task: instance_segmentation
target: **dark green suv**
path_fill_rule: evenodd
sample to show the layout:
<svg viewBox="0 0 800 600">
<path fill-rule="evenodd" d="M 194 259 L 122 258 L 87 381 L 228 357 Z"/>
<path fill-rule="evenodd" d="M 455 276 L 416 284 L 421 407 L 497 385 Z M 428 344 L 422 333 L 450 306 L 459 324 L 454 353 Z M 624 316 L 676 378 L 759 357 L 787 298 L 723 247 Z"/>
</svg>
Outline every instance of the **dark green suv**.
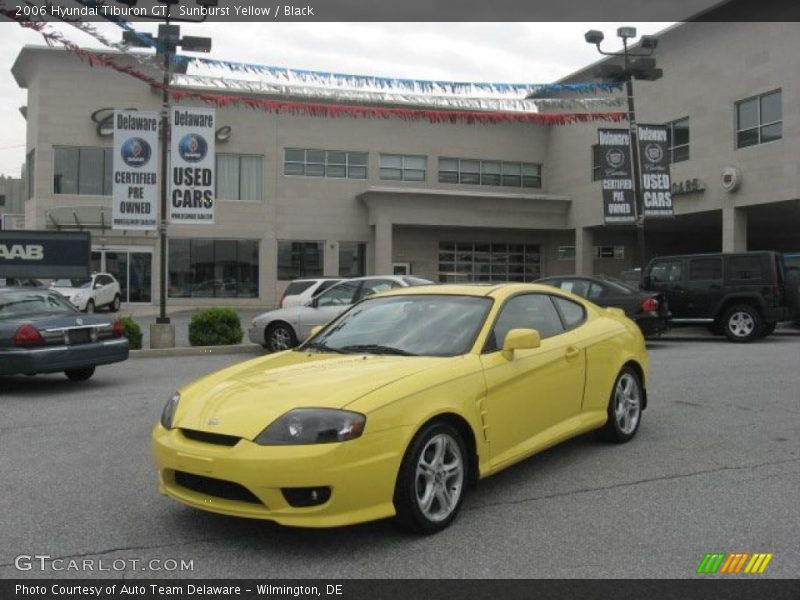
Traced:
<svg viewBox="0 0 800 600">
<path fill-rule="evenodd" d="M 759 251 L 755 252 L 702 254 L 660 257 L 650 261 L 642 276 L 642 288 L 665 294 L 672 314 L 671 326 L 706 325 L 715 333 L 725 335 L 733 342 L 747 342 L 771 334 L 778 322 L 800 318 L 800 270 L 786 267 L 782 255 L 774 252 Z"/>
</svg>

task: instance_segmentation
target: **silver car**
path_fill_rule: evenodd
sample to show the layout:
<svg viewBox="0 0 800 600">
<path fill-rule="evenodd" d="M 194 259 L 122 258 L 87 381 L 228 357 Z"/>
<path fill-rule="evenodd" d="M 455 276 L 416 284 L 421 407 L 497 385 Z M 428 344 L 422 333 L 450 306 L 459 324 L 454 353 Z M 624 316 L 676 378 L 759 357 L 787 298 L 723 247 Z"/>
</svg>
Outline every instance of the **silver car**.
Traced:
<svg viewBox="0 0 800 600">
<path fill-rule="evenodd" d="M 253 319 L 249 331 L 249 339 L 272 352 L 293 348 L 308 337 L 314 327 L 325 324 L 343 312 L 353 304 L 368 296 L 394 288 L 427 285 L 432 285 L 431 281 L 411 276 L 385 275 L 387 276 L 370 276 L 345 280 L 325 290 L 304 305 L 278 309 L 266 312 Z"/>
</svg>

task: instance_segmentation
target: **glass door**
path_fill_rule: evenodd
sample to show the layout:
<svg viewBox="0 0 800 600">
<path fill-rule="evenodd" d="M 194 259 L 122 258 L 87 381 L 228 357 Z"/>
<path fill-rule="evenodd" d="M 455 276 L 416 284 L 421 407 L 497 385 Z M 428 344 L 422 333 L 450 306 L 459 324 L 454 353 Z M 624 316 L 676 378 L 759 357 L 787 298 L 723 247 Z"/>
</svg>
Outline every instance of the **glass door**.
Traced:
<svg viewBox="0 0 800 600">
<path fill-rule="evenodd" d="M 130 248 L 102 248 L 91 251 L 92 272 L 108 272 L 117 279 L 120 285 L 122 301 L 126 303 L 152 303 L 152 251 L 132 247 Z"/>
</svg>

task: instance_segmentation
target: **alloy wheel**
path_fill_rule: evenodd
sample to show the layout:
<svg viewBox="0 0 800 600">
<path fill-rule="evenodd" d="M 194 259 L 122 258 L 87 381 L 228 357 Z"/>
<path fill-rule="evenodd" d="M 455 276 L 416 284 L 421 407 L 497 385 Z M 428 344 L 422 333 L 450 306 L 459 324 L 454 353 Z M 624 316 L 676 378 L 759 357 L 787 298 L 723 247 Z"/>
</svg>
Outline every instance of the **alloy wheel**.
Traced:
<svg viewBox="0 0 800 600">
<path fill-rule="evenodd" d="M 461 449 L 457 441 L 445 432 L 432 437 L 427 443 L 420 454 L 416 470 L 415 485 L 416 499 L 419 509 L 427 519 L 433 522 L 440 522 L 448 518 L 457 506 L 462 493 L 464 480 L 464 460 Z"/>
<path fill-rule="evenodd" d="M 742 311 L 738 311 L 731 314 L 728 320 L 728 327 L 732 334 L 737 337 L 745 337 L 751 334 L 755 328 L 755 322 L 753 318 L 749 313 Z"/>
<path fill-rule="evenodd" d="M 636 429 L 640 417 L 641 407 L 641 391 L 637 380 L 631 373 L 623 373 L 618 381 L 614 397 L 615 401 L 614 408 L 614 412 L 618 427 L 624 434 L 629 435 Z"/>
</svg>

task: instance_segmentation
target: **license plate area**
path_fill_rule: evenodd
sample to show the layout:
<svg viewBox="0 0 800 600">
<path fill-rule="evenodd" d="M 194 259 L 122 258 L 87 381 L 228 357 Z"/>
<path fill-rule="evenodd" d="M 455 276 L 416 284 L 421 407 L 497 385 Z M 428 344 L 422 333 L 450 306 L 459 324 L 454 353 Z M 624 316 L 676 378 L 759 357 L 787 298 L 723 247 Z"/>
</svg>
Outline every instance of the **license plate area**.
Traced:
<svg viewBox="0 0 800 600">
<path fill-rule="evenodd" d="M 68 342 L 70 345 L 90 343 L 91 341 L 91 336 L 90 329 L 76 329 L 68 331 Z"/>
</svg>

